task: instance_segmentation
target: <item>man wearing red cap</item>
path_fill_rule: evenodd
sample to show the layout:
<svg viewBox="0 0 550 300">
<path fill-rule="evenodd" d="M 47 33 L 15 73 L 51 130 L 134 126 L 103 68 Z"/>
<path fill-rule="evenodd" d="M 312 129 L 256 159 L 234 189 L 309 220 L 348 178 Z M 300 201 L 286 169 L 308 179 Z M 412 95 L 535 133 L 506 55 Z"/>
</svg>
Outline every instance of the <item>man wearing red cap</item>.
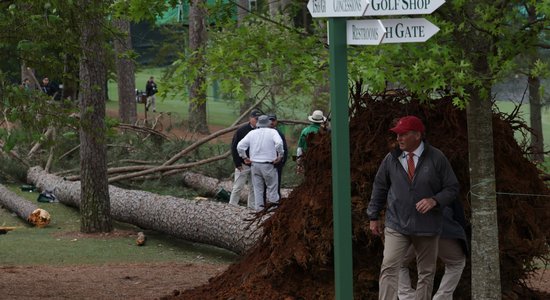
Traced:
<svg viewBox="0 0 550 300">
<path fill-rule="evenodd" d="M 398 149 L 387 154 L 380 166 L 375 178 L 370 202 L 367 211 L 370 222 L 369 227 L 374 235 L 382 235 L 382 227 L 379 218 L 381 211 L 386 208 L 384 226 L 384 253 L 379 282 L 379 299 L 396 299 L 398 292 L 398 276 L 402 260 L 411 244 L 414 246 L 418 267 L 418 278 L 415 299 L 431 299 L 436 265 L 439 236 L 442 230 L 442 208 L 451 204 L 458 197 L 459 183 L 448 160 L 440 150 L 423 141 L 424 125 L 420 119 L 415 116 L 404 116 L 390 130 L 397 134 Z"/>
</svg>

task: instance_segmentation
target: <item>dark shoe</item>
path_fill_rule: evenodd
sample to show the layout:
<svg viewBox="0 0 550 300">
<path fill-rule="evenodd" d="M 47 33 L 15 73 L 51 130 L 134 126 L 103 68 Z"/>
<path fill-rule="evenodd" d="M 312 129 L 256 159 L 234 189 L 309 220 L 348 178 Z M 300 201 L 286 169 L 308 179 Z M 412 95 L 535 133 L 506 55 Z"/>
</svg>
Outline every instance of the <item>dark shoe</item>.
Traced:
<svg viewBox="0 0 550 300">
<path fill-rule="evenodd" d="M 279 205 L 279 203 L 273 202 L 268 202 L 265 207 L 264 209 L 268 212 L 271 212 L 275 210 Z"/>
</svg>

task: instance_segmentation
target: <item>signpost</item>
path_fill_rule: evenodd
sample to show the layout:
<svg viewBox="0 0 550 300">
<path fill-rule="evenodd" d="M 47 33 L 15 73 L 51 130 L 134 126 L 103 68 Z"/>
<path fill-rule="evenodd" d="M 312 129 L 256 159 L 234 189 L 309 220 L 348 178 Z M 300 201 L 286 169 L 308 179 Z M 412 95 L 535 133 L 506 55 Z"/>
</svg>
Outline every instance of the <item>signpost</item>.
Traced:
<svg viewBox="0 0 550 300">
<path fill-rule="evenodd" d="M 430 14 L 443 4 L 446 0 L 370 0 L 370 4 L 366 10 L 364 16 L 375 16 L 398 15 L 407 15 Z"/>
<path fill-rule="evenodd" d="M 424 18 L 411 18 L 407 19 L 393 19 L 371 20 L 347 20 L 347 41 L 349 45 L 377 45 L 381 43 L 399 43 L 424 42 L 430 38 L 438 32 L 439 28 Z M 376 35 L 383 31 L 376 27 L 376 22 L 380 22 L 384 29 L 381 37 Z M 374 39 L 375 35 L 380 38 L 377 43 Z"/>
<path fill-rule="evenodd" d="M 307 7 L 313 18 L 328 17 L 359 17 L 363 15 L 369 3 L 369 0 L 309 0 Z"/>
<path fill-rule="evenodd" d="M 331 129 L 333 222 L 334 230 L 334 244 L 335 298 L 339 300 L 348 299 L 353 299 L 353 271 L 352 248 L 350 161 L 349 144 L 349 111 L 347 61 L 347 45 L 377 45 L 381 43 L 425 42 L 440 29 L 425 19 L 351 20 L 347 21 L 344 17 L 357 17 L 364 16 L 429 14 L 443 4 L 445 0 L 309 0 L 307 7 L 313 18 L 329 17 L 328 39 L 329 43 L 330 95 L 330 101 L 332 112 Z"/>
</svg>

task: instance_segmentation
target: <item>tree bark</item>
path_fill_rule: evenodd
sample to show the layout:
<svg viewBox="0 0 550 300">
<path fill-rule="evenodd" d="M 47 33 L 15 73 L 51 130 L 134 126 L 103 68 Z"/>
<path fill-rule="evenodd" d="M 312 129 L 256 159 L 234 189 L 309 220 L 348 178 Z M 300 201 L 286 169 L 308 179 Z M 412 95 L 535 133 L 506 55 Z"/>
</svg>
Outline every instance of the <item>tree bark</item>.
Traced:
<svg viewBox="0 0 550 300">
<path fill-rule="evenodd" d="M 80 93 L 81 97 L 80 104 L 80 156 L 81 182 L 80 196 L 81 222 L 80 230 L 85 233 L 100 232 L 109 232 L 113 230 L 110 210 L 110 204 L 107 177 L 106 143 L 105 108 L 106 97 L 104 93 L 107 69 L 105 64 L 106 58 L 104 47 L 105 39 L 102 31 L 105 18 L 102 12 L 102 1 L 96 0 L 80 0 L 82 16 L 80 45 L 82 49 L 82 54 L 80 62 Z"/>
<path fill-rule="evenodd" d="M 189 10 L 189 47 L 194 56 L 193 59 L 196 65 L 200 65 L 204 64 L 204 58 L 203 54 L 207 39 L 206 17 L 205 0 L 191 0 Z M 189 127 L 190 131 L 199 133 L 208 134 L 209 130 L 207 125 L 206 104 L 206 79 L 201 67 L 199 72 L 193 83 L 189 89 Z"/>
<path fill-rule="evenodd" d="M 33 217 L 39 209 L 39 207 L 13 192 L 2 185 L 0 185 L 0 204 L 16 214 L 21 218 L 26 221 L 33 225 L 40 227 L 46 226 L 50 221 L 49 217 L 47 220 L 39 218 Z"/>
<path fill-rule="evenodd" d="M 110 185 L 109 190 L 111 202 L 111 216 L 118 221 L 129 223 L 141 227 L 161 232 L 190 241 L 208 244 L 227 249 L 241 255 L 254 244 L 259 237 L 260 232 L 257 224 L 246 220 L 253 217 L 253 211 L 245 207 L 239 207 L 211 201 L 199 201 L 189 200 L 168 196 L 162 196 L 147 192 L 134 190 L 126 190 Z M 29 168 L 28 181 L 43 189 L 47 187 L 52 190 L 60 202 L 77 208 L 81 206 L 79 194 L 80 186 L 77 182 L 70 182 L 54 175 L 48 174 L 39 167 Z"/>
<path fill-rule="evenodd" d="M 530 126 L 533 131 L 531 133 L 531 139 L 530 143 L 532 154 L 533 152 L 532 159 L 536 162 L 544 162 L 544 143 L 542 123 L 541 116 L 541 107 L 542 107 L 540 91 L 540 78 L 537 76 L 532 76 L 528 76 L 529 92 L 530 122 Z"/>
<path fill-rule="evenodd" d="M 220 180 L 216 178 L 209 177 L 202 174 L 191 172 L 184 172 L 182 175 L 183 183 L 184 185 L 198 190 L 203 191 L 205 196 L 215 196 L 219 191 L 222 187 L 225 191 L 231 192 L 233 184 L 233 180 Z M 246 186 L 241 192 L 239 196 L 241 201 L 246 201 L 248 194 L 249 188 L 250 187 Z M 284 198 L 288 197 L 292 189 L 281 188 L 281 197 Z"/>
<path fill-rule="evenodd" d="M 322 112 L 328 113 L 330 104 L 329 98 L 330 94 L 330 89 L 329 82 L 330 84 L 329 76 L 329 72 L 328 67 L 323 73 L 322 71 L 323 80 L 318 81 L 314 88 L 312 101 L 311 102 L 311 111 L 320 109 L 324 111 Z M 317 23 L 318 32 L 327 32 L 327 25 L 328 23 L 320 21 L 318 18 L 315 22 Z M 320 40 L 321 44 L 328 44 L 328 37 L 322 33 Z"/>
<path fill-rule="evenodd" d="M 530 115 L 531 139 L 530 144 L 533 155 L 532 156 L 533 161 L 538 162 L 544 162 L 544 140 L 541 116 L 541 110 L 542 106 L 540 85 L 541 83 L 540 78 L 529 72 L 528 77 L 529 99 Z M 534 5 L 528 5 L 527 8 L 529 22 L 532 24 L 536 23 L 538 19 L 536 8 Z M 535 48 L 530 51 L 529 64 L 531 70 L 535 65 L 539 57 L 537 48 Z M 536 40 L 540 39 L 537 35 Z"/>
<path fill-rule="evenodd" d="M 472 299 L 488 300 L 489 299 L 502 299 L 500 272 L 499 241 L 497 213 L 495 167 L 493 139 L 491 89 L 496 70 L 492 70 L 489 64 L 489 58 L 496 57 L 498 36 L 482 30 L 484 23 L 478 24 L 473 22 L 462 30 L 457 31 L 457 40 L 473 69 L 473 75 L 478 81 L 465 87 L 465 91 L 469 96 L 466 108 L 468 138 L 471 214 L 472 235 L 471 240 L 471 293 Z M 469 2 L 464 5 L 462 13 L 475 20 L 482 20 L 478 8 L 491 1 L 483 1 L 479 2 Z M 463 22 L 462 17 L 458 17 L 459 22 Z"/>
<path fill-rule="evenodd" d="M 472 299 L 501 299 L 500 273 L 498 229 L 494 160 L 491 100 L 480 95 L 484 94 L 477 88 L 472 88 L 469 92 L 471 98 L 467 105 L 468 144 L 470 172 L 472 240 L 471 255 L 472 281 Z"/>
<path fill-rule="evenodd" d="M 130 22 L 128 20 L 118 19 L 113 20 L 113 24 L 124 36 L 115 37 L 114 44 L 116 59 L 116 64 L 118 81 L 119 109 L 119 117 L 122 123 L 134 124 L 137 118 L 137 108 L 135 98 L 136 97 L 135 92 L 135 64 L 133 60 L 129 55 L 132 49 L 130 26 Z"/>
</svg>

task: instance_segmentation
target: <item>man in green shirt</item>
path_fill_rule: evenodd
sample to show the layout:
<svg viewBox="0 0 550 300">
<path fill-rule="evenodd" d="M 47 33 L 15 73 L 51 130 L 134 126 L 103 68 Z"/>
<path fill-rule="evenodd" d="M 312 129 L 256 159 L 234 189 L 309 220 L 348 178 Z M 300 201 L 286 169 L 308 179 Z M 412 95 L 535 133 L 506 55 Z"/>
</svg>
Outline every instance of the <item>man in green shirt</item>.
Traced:
<svg viewBox="0 0 550 300">
<path fill-rule="evenodd" d="M 304 128 L 301 132 L 298 142 L 297 148 L 297 152 L 298 172 L 301 173 L 302 171 L 300 159 L 303 156 L 307 149 L 307 144 L 306 139 L 309 134 L 319 132 L 322 124 L 328 120 L 323 114 L 322 110 L 315 110 L 308 118 L 311 124 Z"/>
</svg>

